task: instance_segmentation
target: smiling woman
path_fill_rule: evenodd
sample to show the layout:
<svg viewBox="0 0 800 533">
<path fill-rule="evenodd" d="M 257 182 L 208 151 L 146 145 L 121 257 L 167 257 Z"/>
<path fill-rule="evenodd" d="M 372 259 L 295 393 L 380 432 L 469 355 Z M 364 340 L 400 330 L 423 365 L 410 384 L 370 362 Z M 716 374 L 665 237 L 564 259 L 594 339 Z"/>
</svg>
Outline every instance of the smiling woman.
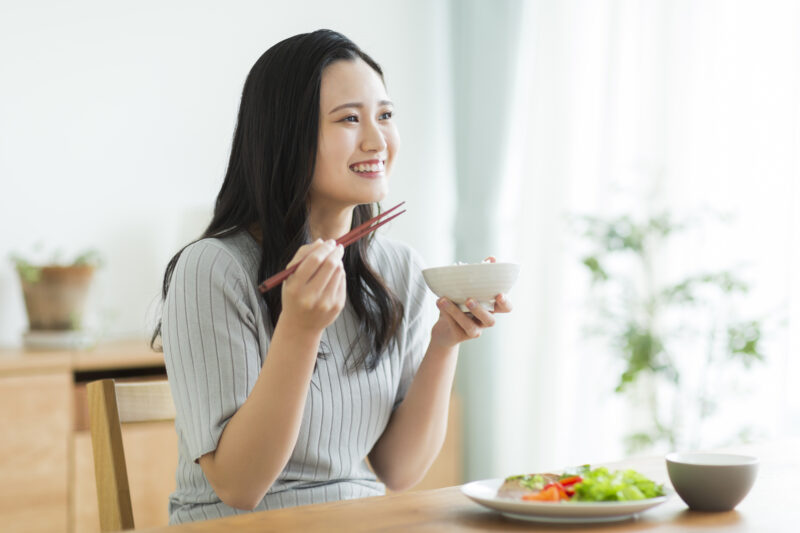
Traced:
<svg viewBox="0 0 800 533">
<path fill-rule="evenodd" d="M 348 205 L 374 203 L 388 194 L 388 178 L 399 144 L 399 134 L 392 118 L 393 105 L 388 99 L 380 73 L 360 58 L 352 61 L 338 61 L 326 68 L 322 76 L 320 92 L 320 108 L 322 112 L 319 129 L 319 143 L 309 197 L 312 214 L 336 212 Z M 350 228 L 340 226 L 323 238 L 336 238 Z M 316 225 L 312 218 L 312 226 Z"/>
<path fill-rule="evenodd" d="M 288 38 L 266 51 L 252 68 L 244 87 L 230 159 L 211 222 L 201 238 L 183 248 L 168 265 L 163 282 L 163 316 L 152 341 L 161 336 L 168 376 L 175 402 L 179 450 L 176 490 L 170 500 L 170 522 L 179 523 L 236 513 L 384 494 L 386 486 L 394 490 L 409 488 L 422 478 L 442 446 L 459 344 L 495 324 L 493 314 L 469 300 L 470 316 L 443 298 L 435 304 L 423 281 L 420 257 L 406 245 L 372 234 L 345 249 L 334 240 L 373 217 L 373 206 L 388 193 L 388 180 L 399 142 L 381 69 L 376 62 L 340 33 L 324 30 Z M 261 294 L 259 282 L 286 268 L 296 268 L 280 286 Z M 509 312 L 511 303 L 498 295 L 495 312 Z"/>
</svg>

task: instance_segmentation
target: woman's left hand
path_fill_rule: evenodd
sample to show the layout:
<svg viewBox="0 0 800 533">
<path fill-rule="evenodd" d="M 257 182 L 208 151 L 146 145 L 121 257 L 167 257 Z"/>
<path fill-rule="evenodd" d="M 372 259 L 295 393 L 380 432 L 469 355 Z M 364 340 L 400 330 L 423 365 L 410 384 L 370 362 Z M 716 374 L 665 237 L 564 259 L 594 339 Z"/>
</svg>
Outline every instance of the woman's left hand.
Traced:
<svg viewBox="0 0 800 533">
<path fill-rule="evenodd" d="M 466 340 L 479 337 L 485 328 L 492 327 L 495 323 L 494 313 L 509 313 L 512 309 L 512 304 L 504 294 L 496 295 L 494 311 L 487 310 L 473 298 L 469 298 L 466 303 L 472 316 L 462 311 L 458 305 L 443 297 L 437 300 L 437 306 L 440 311 L 439 319 L 433 327 L 431 342 L 445 348 L 450 348 Z M 489 257 L 486 261 L 495 262 L 495 257 Z"/>
</svg>

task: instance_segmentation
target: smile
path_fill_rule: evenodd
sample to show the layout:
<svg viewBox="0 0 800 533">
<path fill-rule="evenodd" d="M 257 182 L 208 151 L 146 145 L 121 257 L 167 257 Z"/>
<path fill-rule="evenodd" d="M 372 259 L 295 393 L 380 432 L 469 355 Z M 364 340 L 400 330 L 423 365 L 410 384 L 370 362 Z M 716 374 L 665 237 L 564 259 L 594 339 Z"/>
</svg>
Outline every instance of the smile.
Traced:
<svg viewBox="0 0 800 533">
<path fill-rule="evenodd" d="M 385 161 L 381 160 L 371 160 L 357 163 L 349 166 L 350 170 L 359 174 L 370 175 L 374 175 L 378 173 L 383 173 L 385 170 Z"/>
</svg>

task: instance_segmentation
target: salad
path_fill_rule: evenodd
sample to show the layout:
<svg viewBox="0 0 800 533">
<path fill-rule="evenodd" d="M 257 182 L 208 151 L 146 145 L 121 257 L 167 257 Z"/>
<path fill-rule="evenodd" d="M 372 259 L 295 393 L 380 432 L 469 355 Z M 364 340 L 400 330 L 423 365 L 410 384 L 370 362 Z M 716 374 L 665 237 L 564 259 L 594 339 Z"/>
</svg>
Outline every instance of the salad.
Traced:
<svg viewBox="0 0 800 533">
<path fill-rule="evenodd" d="M 562 474 L 533 474 L 512 476 L 508 477 L 498 491 L 498 497 L 505 497 L 527 501 L 554 502 L 568 501 L 595 502 L 631 501 L 653 498 L 665 495 L 663 487 L 633 469 L 611 471 L 604 467 L 592 468 L 588 465 L 584 465 Z"/>
</svg>

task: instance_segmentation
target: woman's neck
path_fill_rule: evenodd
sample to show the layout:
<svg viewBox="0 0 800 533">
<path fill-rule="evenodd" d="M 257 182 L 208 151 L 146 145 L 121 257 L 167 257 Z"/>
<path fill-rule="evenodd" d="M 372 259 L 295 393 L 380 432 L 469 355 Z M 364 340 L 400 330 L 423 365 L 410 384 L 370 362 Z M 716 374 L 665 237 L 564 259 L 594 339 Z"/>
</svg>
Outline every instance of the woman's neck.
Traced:
<svg viewBox="0 0 800 533">
<path fill-rule="evenodd" d="M 309 225 L 312 241 L 318 239 L 326 240 L 339 238 L 351 229 L 353 210 L 353 206 L 342 210 L 336 210 L 310 209 L 309 216 Z M 257 222 L 252 222 L 247 229 L 251 236 L 260 244 L 262 240 L 262 232 Z"/>
<path fill-rule="evenodd" d="M 309 227 L 312 241 L 318 239 L 326 240 L 331 239 L 336 239 L 348 232 L 351 228 L 353 212 L 353 206 L 342 209 L 340 208 L 309 208 Z"/>
</svg>

